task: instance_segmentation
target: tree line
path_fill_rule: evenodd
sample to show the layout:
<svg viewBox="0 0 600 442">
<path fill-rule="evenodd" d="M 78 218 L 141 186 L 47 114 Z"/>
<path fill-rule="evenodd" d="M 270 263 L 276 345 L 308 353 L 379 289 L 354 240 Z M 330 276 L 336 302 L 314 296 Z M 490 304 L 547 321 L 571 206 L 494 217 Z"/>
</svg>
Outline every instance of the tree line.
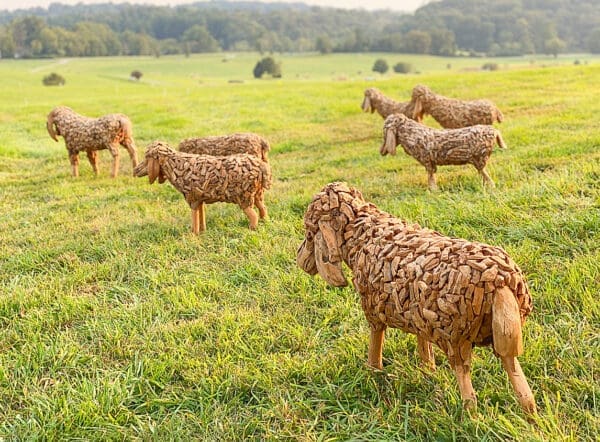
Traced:
<svg viewBox="0 0 600 442">
<path fill-rule="evenodd" d="M 395 52 L 440 55 L 518 55 L 538 53 L 555 54 L 562 52 L 600 52 L 600 11 L 596 0 L 445 0 L 426 4 L 411 15 L 388 11 L 346 10 L 306 6 L 301 4 L 271 4 L 239 2 L 206 2 L 174 7 L 121 4 L 79 5 L 71 6 L 55 3 L 46 8 L 36 8 L 9 12 L 0 10 L 0 55 L 5 58 L 30 57 L 185 54 L 222 51 L 297 52 Z"/>
</svg>

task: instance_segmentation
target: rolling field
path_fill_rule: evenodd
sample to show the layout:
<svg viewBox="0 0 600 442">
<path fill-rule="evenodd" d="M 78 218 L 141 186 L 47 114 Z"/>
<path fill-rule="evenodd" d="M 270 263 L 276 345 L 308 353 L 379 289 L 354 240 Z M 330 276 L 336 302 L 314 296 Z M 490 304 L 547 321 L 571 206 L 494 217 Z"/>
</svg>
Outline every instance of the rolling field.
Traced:
<svg viewBox="0 0 600 442">
<path fill-rule="evenodd" d="M 0 440 L 400 440 L 596 440 L 600 426 L 600 58 L 579 57 L 583 64 L 572 65 L 576 57 L 496 60 L 501 69 L 493 72 L 472 71 L 488 60 L 383 55 L 391 63 L 410 61 L 422 74 L 375 76 L 370 70 L 377 55 L 283 56 L 281 80 L 250 78 L 257 55 L 183 57 L 0 61 L 0 324 Z M 475 349 L 472 375 L 479 402 L 476 414 L 464 413 L 455 377 L 441 351 L 436 351 L 437 372 L 420 370 L 415 336 L 388 329 L 382 373 L 366 368 L 368 329 L 354 288 L 332 288 L 296 268 L 295 252 L 303 237 L 302 216 L 312 196 L 330 181 L 347 181 L 384 210 L 450 235 L 497 245 L 507 250 L 527 276 L 535 307 L 524 328 L 525 352 L 519 359 L 535 395 L 540 415 L 531 424 L 526 421 L 498 359 L 489 348 Z M 131 117 L 140 159 L 148 142 L 160 138 L 175 146 L 181 138 L 252 130 L 270 139 L 274 186 L 265 195 L 271 218 L 252 233 L 240 208 L 229 204 L 207 205 L 207 232 L 197 237 L 190 233 L 189 207 L 174 187 L 133 178 L 127 152 L 122 148 L 119 178 L 109 178 L 111 156 L 103 150 L 99 178 L 82 155 L 79 178 L 72 179 L 64 141 L 53 142 L 45 130 L 46 115 L 55 105 L 67 105 L 89 117 L 120 111 Z M 509 150 L 495 150 L 487 166 L 497 189 L 485 190 L 473 166 L 440 167 L 437 176 L 440 192 L 428 192 L 426 170 L 399 149 L 397 157 L 380 157 L 382 118 L 360 111 L 364 88 L 374 86 L 398 100 L 407 100 L 413 86 L 420 82 L 447 96 L 492 99 L 505 114 L 501 129 Z M 66 77 L 65 87 L 43 87 L 41 79 L 52 71 Z M 144 72 L 140 83 L 127 80 L 134 68 Z"/>
</svg>

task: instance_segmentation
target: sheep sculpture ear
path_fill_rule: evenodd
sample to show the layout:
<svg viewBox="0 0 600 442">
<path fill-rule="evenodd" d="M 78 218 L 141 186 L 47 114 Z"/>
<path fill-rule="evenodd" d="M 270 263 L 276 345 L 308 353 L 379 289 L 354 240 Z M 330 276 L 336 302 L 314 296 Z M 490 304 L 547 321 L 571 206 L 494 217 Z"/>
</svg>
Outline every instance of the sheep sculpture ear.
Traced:
<svg viewBox="0 0 600 442">
<path fill-rule="evenodd" d="M 146 159 L 147 163 L 147 166 L 149 181 L 150 184 L 152 184 L 160 174 L 160 165 L 158 160 L 152 158 L 148 158 Z M 159 183 L 161 182 L 159 177 Z"/>
<path fill-rule="evenodd" d="M 422 102 L 421 98 L 418 97 L 414 99 L 415 103 L 413 112 L 412 119 L 418 122 L 422 122 L 423 118 L 423 109 Z"/>
<path fill-rule="evenodd" d="M 386 127 L 384 130 L 384 141 L 380 149 L 380 155 L 384 156 L 389 153 L 392 155 L 396 155 L 396 140 L 395 131 L 390 127 Z"/>
<path fill-rule="evenodd" d="M 314 253 L 316 267 L 318 272 L 325 281 L 330 284 L 337 287 L 343 287 L 347 285 L 347 281 L 342 270 L 342 262 L 339 256 L 339 250 L 336 246 L 332 250 L 329 246 L 326 236 L 321 229 L 315 236 Z"/>
<path fill-rule="evenodd" d="M 47 122 L 47 130 L 50 136 L 54 141 L 58 142 L 57 134 L 55 130 L 54 122 L 49 118 Z"/>
<path fill-rule="evenodd" d="M 307 236 L 299 247 L 297 253 L 296 263 L 302 270 L 311 275 L 315 275 L 318 271 L 316 266 L 314 248 L 314 241 L 309 236 L 307 231 Z"/>
</svg>

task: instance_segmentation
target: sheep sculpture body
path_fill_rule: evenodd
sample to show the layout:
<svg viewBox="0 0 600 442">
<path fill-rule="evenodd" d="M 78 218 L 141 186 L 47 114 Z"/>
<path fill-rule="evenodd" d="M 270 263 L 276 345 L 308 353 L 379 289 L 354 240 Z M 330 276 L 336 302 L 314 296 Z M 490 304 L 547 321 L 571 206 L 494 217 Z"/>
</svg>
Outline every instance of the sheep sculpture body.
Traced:
<svg viewBox="0 0 600 442">
<path fill-rule="evenodd" d="M 436 94 L 426 86 L 422 85 L 418 85 L 413 88 L 411 102 L 412 118 L 421 123 L 425 114 L 429 114 L 444 128 L 460 128 L 482 124 L 491 125 L 496 121 L 500 123 L 503 121 L 503 115 L 492 101 L 482 99 L 466 101 L 449 98 Z"/>
<path fill-rule="evenodd" d="M 530 414 L 536 411 L 534 398 L 517 359 L 523 349 L 521 328 L 532 307 L 529 291 L 520 269 L 502 248 L 450 237 L 394 217 L 365 201 L 359 191 L 342 183 L 331 183 L 314 196 L 304 216 L 305 238 L 298 250 L 297 265 L 311 275 L 318 273 L 333 286 L 345 286 L 347 282 L 342 270 L 342 263 L 346 263 L 353 273 L 353 283 L 361 298 L 362 309 L 370 326 L 368 365 L 382 370 L 382 349 L 385 331 L 388 327 L 401 329 L 417 336 L 418 352 L 424 364 L 435 368 L 432 342 L 442 349 L 455 372 L 464 406 L 470 408 L 476 404 L 476 394 L 471 383 L 470 371 L 473 346 L 491 345 L 501 360 L 523 409 Z"/>
<path fill-rule="evenodd" d="M 361 107 L 364 112 L 373 112 L 377 111 L 384 119 L 390 115 L 399 113 L 411 118 L 413 117 L 413 106 L 412 102 L 398 102 L 385 96 L 381 91 L 376 88 L 369 88 L 365 90 L 363 100 Z"/>
<path fill-rule="evenodd" d="M 226 202 L 238 204 L 248 218 L 250 229 L 256 229 L 259 218 L 267 218 L 267 211 L 264 201 L 264 191 L 270 187 L 272 178 L 269 164 L 252 155 L 246 154 L 238 154 L 226 156 L 199 155 L 180 152 L 171 149 L 167 143 L 156 141 L 148 146 L 144 160 L 136 167 L 134 174 L 139 177 L 148 175 L 150 184 L 158 178 L 159 184 L 168 180 L 185 198 L 192 211 L 192 231 L 197 234 L 205 228 L 203 205 L 218 202 Z M 254 212 L 253 205 L 259 209 L 259 216 Z"/>
<path fill-rule="evenodd" d="M 237 133 L 233 134 L 220 136 L 211 136 L 196 138 L 188 138 L 180 142 L 178 147 L 178 151 L 196 154 L 205 154 L 210 155 L 223 156 L 240 153 L 245 153 L 253 155 L 265 161 L 268 161 L 268 154 L 270 146 L 267 140 L 257 134 L 249 133 Z"/>
<path fill-rule="evenodd" d="M 392 114 L 384 122 L 383 136 L 384 140 L 380 150 L 382 157 L 387 154 L 396 155 L 396 146 L 401 145 L 406 153 L 414 158 L 426 168 L 428 175 L 428 183 L 431 190 L 437 190 L 435 175 L 438 165 L 455 165 L 472 164 L 482 177 L 485 183 L 493 187 L 494 183 L 485 169 L 488 160 L 496 143 L 501 148 L 507 148 L 499 131 L 491 125 L 480 125 L 457 129 L 444 129 L 440 130 L 427 127 L 400 114 Z"/>
<path fill-rule="evenodd" d="M 111 114 L 96 118 L 91 118 L 80 115 L 64 105 L 55 108 L 47 115 L 47 131 L 53 140 L 58 141 L 57 136 L 63 136 L 72 168 L 72 175 L 76 177 L 79 175 L 79 153 L 85 151 L 95 174 L 99 173 L 98 160 L 98 151 L 106 149 L 112 154 L 113 162 L 111 176 L 115 178 L 118 174 L 119 162 L 119 145 L 127 148 L 134 169 L 138 165 L 137 154 L 132 133 L 132 124 L 129 118 L 122 114 Z"/>
</svg>

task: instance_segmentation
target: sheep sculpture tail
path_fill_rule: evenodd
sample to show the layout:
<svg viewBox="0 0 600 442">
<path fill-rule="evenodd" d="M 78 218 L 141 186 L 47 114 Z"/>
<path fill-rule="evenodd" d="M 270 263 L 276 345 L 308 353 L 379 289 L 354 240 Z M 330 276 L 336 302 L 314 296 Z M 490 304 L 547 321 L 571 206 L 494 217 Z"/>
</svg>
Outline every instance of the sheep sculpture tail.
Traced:
<svg viewBox="0 0 600 442">
<path fill-rule="evenodd" d="M 502 137 L 501 133 L 497 130 L 496 131 L 496 141 L 498 145 L 501 149 L 507 149 L 507 145 L 506 144 Z"/>
<path fill-rule="evenodd" d="M 522 354 L 523 350 L 521 319 L 518 302 L 512 291 L 506 286 L 496 290 L 492 306 L 492 322 L 493 348 L 499 356 L 512 384 L 519 402 L 524 409 L 530 413 L 536 413 L 536 406 L 533 394 L 529 386 L 516 356 Z"/>
<path fill-rule="evenodd" d="M 261 173 L 261 183 L 263 188 L 266 189 L 270 189 L 272 183 L 272 179 L 271 170 L 269 165 L 267 162 L 261 161 L 260 167 Z"/>
</svg>

